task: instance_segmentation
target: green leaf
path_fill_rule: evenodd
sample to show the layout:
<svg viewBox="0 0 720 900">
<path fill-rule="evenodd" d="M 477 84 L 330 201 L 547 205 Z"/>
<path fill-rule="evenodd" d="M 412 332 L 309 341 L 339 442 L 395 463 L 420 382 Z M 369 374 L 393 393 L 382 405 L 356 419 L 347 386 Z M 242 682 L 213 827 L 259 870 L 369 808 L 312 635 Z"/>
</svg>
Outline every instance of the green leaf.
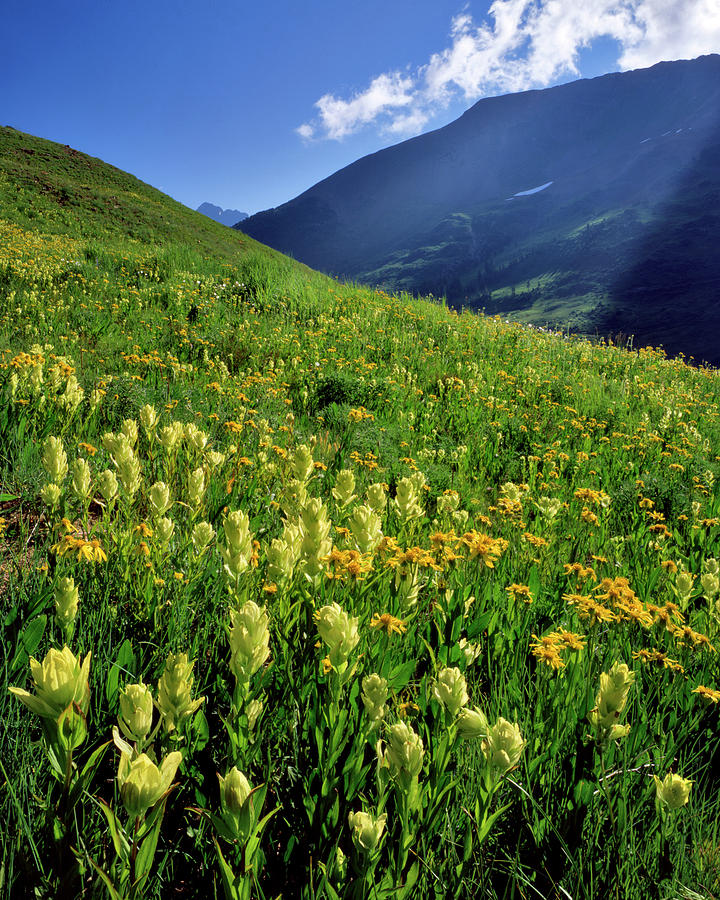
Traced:
<svg viewBox="0 0 720 900">
<path fill-rule="evenodd" d="M 121 672 L 127 678 L 135 678 L 136 658 L 130 640 L 126 639 L 120 647 L 116 660 L 108 672 L 105 689 L 106 698 L 110 706 L 114 707 L 117 702 L 119 680 Z"/>
<path fill-rule="evenodd" d="M 224 894 L 227 900 L 242 900 L 241 889 L 242 876 L 236 876 L 233 870 L 226 861 L 223 855 L 217 840 L 213 840 L 219 865 Z"/>
<path fill-rule="evenodd" d="M 47 620 L 47 616 L 43 614 L 31 620 L 24 628 L 19 637 L 16 651 L 9 669 L 9 675 L 11 676 L 26 665 L 31 655 L 33 655 L 39 645 L 45 631 Z"/>
<path fill-rule="evenodd" d="M 196 751 L 202 750 L 208 743 L 210 736 L 210 731 L 207 719 L 202 709 L 199 709 L 193 718 L 191 727 L 194 740 L 193 743 L 193 750 Z"/>
<path fill-rule="evenodd" d="M 79 777 L 75 782 L 69 796 L 69 801 L 70 809 L 74 807 L 78 801 L 82 793 L 87 789 L 95 775 L 104 755 L 112 741 L 108 741 L 100 746 L 94 751 L 81 771 Z"/>
<path fill-rule="evenodd" d="M 150 872 L 156 850 L 168 795 L 167 793 L 156 805 L 153 811 L 154 820 L 138 851 L 135 862 L 136 885 L 141 886 L 147 878 Z"/>
<path fill-rule="evenodd" d="M 511 804 L 509 803 L 504 806 L 499 808 L 489 816 L 485 817 L 482 822 L 478 826 L 478 833 L 477 837 L 478 843 L 482 843 L 488 836 L 495 822 L 503 812 L 510 808 Z"/>
<path fill-rule="evenodd" d="M 402 690 L 408 683 L 414 674 L 417 664 L 416 660 L 412 660 L 395 666 L 391 669 L 387 678 L 388 686 L 391 690 L 398 691 Z"/>
<path fill-rule="evenodd" d="M 108 822 L 111 836 L 116 853 L 118 857 L 123 863 L 127 864 L 130 854 L 130 846 L 126 838 L 120 822 L 115 813 L 109 805 L 99 798 L 97 801 Z"/>
<path fill-rule="evenodd" d="M 107 888 L 111 898 L 111 900 L 124 900 L 113 884 L 109 876 L 90 858 L 90 863 L 100 877 Z"/>
</svg>

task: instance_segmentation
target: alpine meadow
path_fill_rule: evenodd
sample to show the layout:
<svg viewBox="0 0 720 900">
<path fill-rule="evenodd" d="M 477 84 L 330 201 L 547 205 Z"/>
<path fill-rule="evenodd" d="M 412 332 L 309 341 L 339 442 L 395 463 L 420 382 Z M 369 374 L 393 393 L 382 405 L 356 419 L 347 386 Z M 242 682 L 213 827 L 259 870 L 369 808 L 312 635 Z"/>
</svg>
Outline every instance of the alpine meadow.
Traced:
<svg viewBox="0 0 720 900">
<path fill-rule="evenodd" d="M 0 153 L 0 895 L 15 898 L 399 900 L 414 898 L 712 899 L 720 894 L 720 662 L 720 383 L 717 370 L 650 348 L 634 349 L 448 308 L 441 303 L 335 281 L 181 205 L 123 172 L 70 148 L 2 127 Z"/>
</svg>

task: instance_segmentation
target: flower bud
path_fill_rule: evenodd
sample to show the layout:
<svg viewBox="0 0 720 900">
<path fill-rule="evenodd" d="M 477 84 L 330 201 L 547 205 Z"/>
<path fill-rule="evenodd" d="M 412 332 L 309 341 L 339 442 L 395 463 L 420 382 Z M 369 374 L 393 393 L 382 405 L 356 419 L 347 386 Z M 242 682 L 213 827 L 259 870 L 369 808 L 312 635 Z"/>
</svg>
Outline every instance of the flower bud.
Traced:
<svg viewBox="0 0 720 900">
<path fill-rule="evenodd" d="M 436 700 L 450 713 L 451 717 L 455 717 L 460 709 L 469 701 L 465 678 L 457 667 L 441 669 L 433 688 L 433 694 Z"/>
<path fill-rule="evenodd" d="M 487 739 L 490 732 L 490 727 L 487 719 L 484 713 L 477 706 L 473 709 L 466 707 L 459 711 L 457 719 L 458 734 L 465 739 Z"/>
<path fill-rule="evenodd" d="M 204 470 L 199 467 L 190 473 L 188 481 L 188 490 L 187 495 L 189 505 L 195 509 L 199 506 L 203 499 L 206 487 Z"/>
<path fill-rule="evenodd" d="M 420 582 L 419 567 L 416 563 L 404 566 L 399 566 L 395 571 L 395 575 L 393 585 L 395 593 L 404 611 L 411 609 L 417 602 L 421 585 Z"/>
<path fill-rule="evenodd" d="M 78 604 L 79 592 L 72 577 L 62 577 L 57 580 L 54 588 L 55 610 L 56 619 L 64 631 L 68 631 L 72 626 L 78 613 Z"/>
<path fill-rule="evenodd" d="M 465 661 L 466 666 L 470 666 L 476 661 L 481 652 L 481 648 L 480 644 L 475 644 L 468 642 L 466 638 L 461 638 L 458 642 L 458 648 L 462 651 Z"/>
<path fill-rule="evenodd" d="M 332 490 L 332 495 L 342 509 L 355 499 L 355 478 L 353 472 L 348 469 L 344 469 L 338 472 L 336 479 L 335 486 Z"/>
<path fill-rule="evenodd" d="M 245 775 L 234 766 L 225 777 L 218 776 L 220 784 L 221 803 L 224 810 L 236 817 L 241 814 L 252 789 Z"/>
<path fill-rule="evenodd" d="M 396 488 L 396 496 L 392 503 L 393 508 L 402 524 L 414 519 L 423 515 L 423 509 L 418 494 L 415 481 L 410 478 L 403 478 L 398 481 Z"/>
<path fill-rule="evenodd" d="M 150 404 L 144 404 L 140 410 L 139 415 L 142 426 L 148 436 L 154 428 L 157 422 L 157 413 L 154 407 Z"/>
<path fill-rule="evenodd" d="M 72 470 L 72 488 L 74 493 L 80 500 L 84 500 L 87 496 L 90 490 L 91 478 L 91 472 L 90 467 L 87 461 L 81 457 L 79 457 L 73 461 Z"/>
<path fill-rule="evenodd" d="M 500 495 L 504 498 L 509 500 L 514 503 L 518 503 L 522 501 L 522 491 L 519 485 L 512 482 L 506 482 L 500 486 Z"/>
<path fill-rule="evenodd" d="M 297 557 L 292 548 L 287 545 L 284 540 L 278 539 L 273 539 L 267 549 L 267 577 L 268 581 L 281 584 L 290 581 L 292 578 L 295 562 Z"/>
<path fill-rule="evenodd" d="M 169 789 L 183 755 L 177 751 L 169 753 L 158 768 L 145 753 L 140 754 L 133 759 L 129 753 L 122 751 L 118 773 L 118 781 L 120 789 L 120 797 L 127 812 L 133 819 L 142 815 L 159 801 Z"/>
<path fill-rule="evenodd" d="M 541 496 L 536 504 L 538 510 L 543 517 L 551 521 L 558 513 L 562 506 L 562 501 L 558 498 L 551 498 L 547 496 Z"/>
<path fill-rule="evenodd" d="M 207 434 L 191 422 L 186 424 L 184 428 L 184 436 L 189 448 L 197 452 L 203 451 L 207 445 L 208 439 Z"/>
<path fill-rule="evenodd" d="M 293 521 L 285 521 L 281 538 L 293 554 L 295 561 L 299 558 L 302 549 L 303 529 L 301 520 L 295 520 Z"/>
<path fill-rule="evenodd" d="M 347 876 L 347 865 L 348 861 L 346 856 L 339 846 L 336 851 L 336 860 L 335 864 L 337 877 L 340 882 L 344 881 Z"/>
<path fill-rule="evenodd" d="M 249 529 L 249 516 L 243 511 L 237 510 L 229 513 L 223 523 L 223 528 L 227 542 L 227 547 L 221 547 L 220 552 L 223 558 L 225 571 L 231 577 L 236 579 L 249 566 L 252 554 L 252 535 Z"/>
<path fill-rule="evenodd" d="M 703 574 L 700 579 L 704 595 L 710 601 L 715 597 L 720 589 L 720 579 L 717 574 L 708 571 Z"/>
<path fill-rule="evenodd" d="M 98 408 L 101 403 L 105 393 L 102 389 L 96 388 L 91 392 L 89 399 L 90 410 L 94 411 Z"/>
<path fill-rule="evenodd" d="M 501 717 L 490 730 L 487 738 L 483 743 L 482 747 L 485 755 L 492 768 L 504 774 L 517 765 L 522 754 L 525 744 L 517 724 L 513 724 Z"/>
<path fill-rule="evenodd" d="M 231 655 L 230 667 L 238 682 L 246 682 L 262 666 L 269 656 L 269 633 L 267 611 L 249 600 L 238 610 L 230 609 L 231 625 L 228 632 Z"/>
<path fill-rule="evenodd" d="M 389 694 L 387 681 L 376 673 L 374 673 L 362 679 L 362 692 L 361 696 L 366 712 L 372 723 L 377 723 L 384 717 L 386 710 L 386 704 Z"/>
<path fill-rule="evenodd" d="M 170 732 L 174 730 L 181 721 L 195 712 L 204 701 L 204 697 L 193 700 L 191 695 L 194 678 L 191 673 L 195 662 L 189 663 L 187 653 L 174 654 L 170 653 L 167 659 L 164 671 L 158 685 L 158 694 L 157 707 L 163 717 L 163 724 L 166 731 Z"/>
<path fill-rule="evenodd" d="M 262 700 L 256 699 L 252 699 L 246 706 L 245 711 L 248 721 L 248 729 L 251 733 L 254 729 L 257 721 L 262 712 L 263 706 Z"/>
<path fill-rule="evenodd" d="M 332 549 L 332 542 L 330 538 L 331 522 L 327 514 L 327 510 L 320 499 L 310 499 L 302 510 L 303 537 L 301 547 L 301 555 L 302 567 L 305 574 L 314 583 L 324 571 L 324 560 L 330 553 Z"/>
<path fill-rule="evenodd" d="M 358 618 L 349 616 L 336 602 L 323 607 L 314 613 L 314 617 L 320 638 L 329 646 L 329 657 L 331 665 L 339 670 L 344 667 L 350 654 L 359 641 L 358 624 Z"/>
<path fill-rule="evenodd" d="M 438 516 L 442 516 L 447 514 L 451 514 L 458 510 L 460 498 L 458 493 L 453 490 L 445 492 L 437 498 L 436 507 Z"/>
<path fill-rule="evenodd" d="M 193 547 L 198 554 L 201 554 L 215 537 L 215 531 L 209 523 L 203 521 L 196 524 L 193 529 L 191 538 Z"/>
<path fill-rule="evenodd" d="M 120 434 L 124 436 L 128 444 L 133 447 L 137 444 L 138 436 L 138 423 L 133 419 L 125 419 L 121 428 Z"/>
<path fill-rule="evenodd" d="M 349 525 L 358 549 L 363 554 L 373 553 L 382 539 L 383 535 L 380 516 L 369 506 L 361 505 L 354 510 Z"/>
<path fill-rule="evenodd" d="M 53 482 L 49 482 L 40 490 L 40 497 L 43 502 L 50 510 L 54 510 L 59 504 L 62 494 L 62 490 L 60 486 Z"/>
<path fill-rule="evenodd" d="M 127 441 L 122 441 L 118 446 L 117 452 L 114 456 L 120 482 L 129 499 L 132 499 L 138 490 L 142 482 L 140 461 Z"/>
<path fill-rule="evenodd" d="M 153 484 L 148 493 L 148 500 L 153 516 L 160 517 L 164 515 L 172 505 L 172 500 L 169 487 L 163 481 L 158 481 Z"/>
<path fill-rule="evenodd" d="M 42 463 L 45 470 L 52 481 L 57 484 L 61 484 L 67 475 L 68 469 L 67 457 L 63 447 L 62 439 L 54 436 L 49 436 L 45 441 L 43 450 Z"/>
<path fill-rule="evenodd" d="M 311 450 L 308 446 L 303 444 L 297 447 L 292 455 L 291 462 L 291 470 L 294 478 L 303 485 L 314 472 L 314 464 Z"/>
<path fill-rule="evenodd" d="M 676 575 L 673 587 L 675 593 L 681 606 L 684 608 L 688 603 L 693 591 L 695 576 L 684 570 L 680 570 Z"/>
<path fill-rule="evenodd" d="M 387 494 L 386 496 L 387 486 L 383 483 L 374 483 L 367 488 L 366 493 L 366 503 L 376 514 L 381 515 L 385 512 L 387 503 Z"/>
<path fill-rule="evenodd" d="M 181 423 L 175 422 L 170 425 L 162 427 L 159 431 L 158 436 L 158 440 L 168 454 L 172 453 L 176 447 L 183 434 L 183 427 Z"/>
<path fill-rule="evenodd" d="M 143 682 L 135 684 L 129 684 L 121 691 L 119 699 L 120 707 L 120 714 L 118 718 L 118 722 L 122 731 L 129 740 L 138 741 L 143 741 L 151 729 L 153 714 L 153 701 L 151 691 Z"/>
<path fill-rule="evenodd" d="M 108 502 L 116 497 L 118 493 L 118 484 L 117 479 L 112 470 L 106 468 L 98 477 L 98 488 L 104 499 Z"/>
<path fill-rule="evenodd" d="M 216 469 L 224 463 L 227 457 L 222 452 L 211 450 L 206 452 L 205 457 L 206 464 L 211 471 Z"/>
<path fill-rule="evenodd" d="M 661 807 L 670 810 L 677 810 L 688 803 L 690 793 L 693 782 L 680 776 L 679 774 L 668 773 L 662 782 L 658 776 L 653 776 L 656 786 L 656 795 L 658 803 Z"/>
<path fill-rule="evenodd" d="M 280 502 L 283 512 L 288 519 L 293 519 L 299 516 L 308 500 L 307 490 L 304 484 L 293 478 L 289 480 L 285 486 Z"/>
<path fill-rule="evenodd" d="M 383 765 L 388 766 L 392 775 L 403 790 L 410 791 L 413 786 L 413 782 L 422 770 L 424 754 L 423 742 L 419 735 L 408 725 L 404 722 L 399 722 L 389 728 L 388 732 L 389 740 L 383 756 Z"/>
<path fill-rule="evenodd" d="M 175 524 L 169 517 L 164 517 L 157 520 L 155 524 L 155 537 L 161 547 L 167 546 L 174 532 Z"/>
<path fill-rule="evenodd" d="M 589 713 L 588 718 L 592 726 L 596 729 L 598 740 L 600 737 L 599 730 L 611 728 L 617 721 L 626 704 L 629 691 L 635 680 L 635 673 L 630 670 L 626 664 L 615 662 L 608 673 L 604 672 L 600 674 L 600 691 L 596 698 L 596 707 Z"/>
<path fill-rule="evenodd" d="M 387 816 L 383 814 L 376 818 L 364 811 L 350 812 L 348 819 L 352 834 L 353 843 L 358 851 L 371 854 L 378 846 L 386 824 Z"/>
</svg>

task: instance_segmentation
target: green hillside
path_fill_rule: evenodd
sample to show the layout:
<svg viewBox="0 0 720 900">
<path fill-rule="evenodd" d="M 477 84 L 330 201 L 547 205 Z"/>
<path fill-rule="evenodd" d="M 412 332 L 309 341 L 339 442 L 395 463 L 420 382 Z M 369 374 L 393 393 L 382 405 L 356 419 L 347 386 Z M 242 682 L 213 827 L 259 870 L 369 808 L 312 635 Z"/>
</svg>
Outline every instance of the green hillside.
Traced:
<svg viewBox="0 0 720 900">
<path fill-rule="evenodd" d="M 651 350 L 627 350 L 330 280 L 174 202 L 136 179 L 74 151 L 6 128 L 0 131 L 0 715 L 0 896 L 58 898 L 427 898 L 708 898 L 719 891 L 720 530 L 718 374 Z"/>
</svg>

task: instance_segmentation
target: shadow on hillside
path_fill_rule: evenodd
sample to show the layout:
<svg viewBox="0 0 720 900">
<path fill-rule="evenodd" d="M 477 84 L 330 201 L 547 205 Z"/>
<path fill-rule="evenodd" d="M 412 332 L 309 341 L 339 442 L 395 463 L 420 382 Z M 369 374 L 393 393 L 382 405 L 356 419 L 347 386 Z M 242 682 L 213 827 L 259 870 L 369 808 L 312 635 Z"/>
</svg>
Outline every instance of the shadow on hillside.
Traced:
<svg viewBox="0 0 720 900">
<path fill-rule="evenodd" d="M 709 128 L 701 150 L 680 177 L 670 196 L 658 206 L 655 219 L 637 244 L 634 264 L 626 268 L 611 288 L 609 305 L 603 326 L 608 331 L 635 335 L 635 346 L 662 346 L 670 356 L 681 353 L 720 367 L 720 114 L 713 126 Z"/>
</svg>

